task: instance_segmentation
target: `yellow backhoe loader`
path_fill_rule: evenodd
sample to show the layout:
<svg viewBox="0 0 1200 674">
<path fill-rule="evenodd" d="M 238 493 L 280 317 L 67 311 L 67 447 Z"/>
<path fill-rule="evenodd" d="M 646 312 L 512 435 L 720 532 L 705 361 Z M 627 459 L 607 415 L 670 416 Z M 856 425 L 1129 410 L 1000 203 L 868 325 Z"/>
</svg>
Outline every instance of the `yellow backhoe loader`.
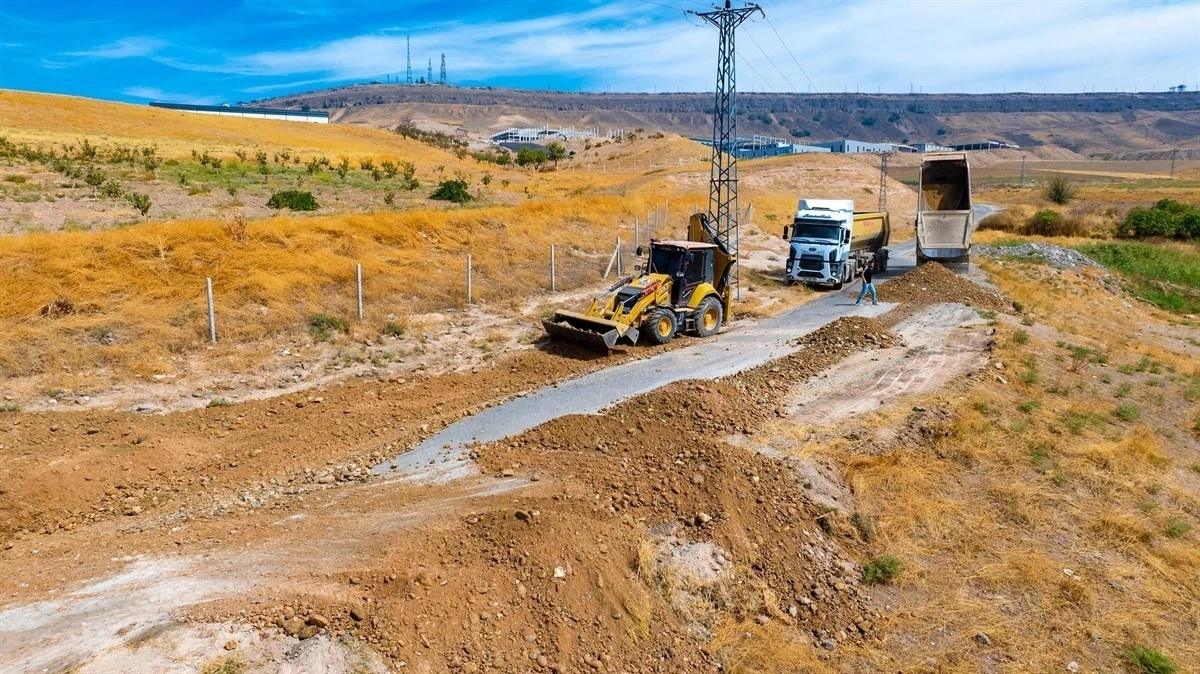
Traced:
<svg viewBox="0 0 1200 674">
<path fill-rule="evenodd" d="M 606 353 L 623 341 L 633 344 L 640 338 L 653 344 L 666 344 L 680 331 L 706 337 L 716 333 L 723 322 L 730 320 L 732 311 L 732 289 L 730 281 L 737 258 L 713 235 L 707 214 L 694 214 L 689 222 L 688 240 L 653 240 L 647 251 L 639 247 L 637 257 L 647 256 L 645 265 L 635 267 L 638 273 L 622 280 L 594 298 L 586 313 L 560 311 L 542 323 L 552 339 L 575 342 Z"/>
</svg>

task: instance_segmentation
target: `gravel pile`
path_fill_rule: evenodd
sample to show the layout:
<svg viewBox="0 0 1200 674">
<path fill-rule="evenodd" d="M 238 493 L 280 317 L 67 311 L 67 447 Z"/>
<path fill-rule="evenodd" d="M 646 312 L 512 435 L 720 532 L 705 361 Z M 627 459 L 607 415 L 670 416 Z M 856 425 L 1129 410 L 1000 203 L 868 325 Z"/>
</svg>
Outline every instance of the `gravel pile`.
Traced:
<svg viewBox="0 0 1200 674">
<path fill-rule="evenodd" d="M 983 256 L 998 259 L 1023 259 L 1043 262 L 1057 268 L 1076 269 L 1083 267 L 1100 267 L 1100 265 L 1079 251 L 1050 244 L 1034 242 L 1028 242 L 1013 246 L 1000 246 L 978 245 L 974 246 L 974 251 Z"/>
</svg>

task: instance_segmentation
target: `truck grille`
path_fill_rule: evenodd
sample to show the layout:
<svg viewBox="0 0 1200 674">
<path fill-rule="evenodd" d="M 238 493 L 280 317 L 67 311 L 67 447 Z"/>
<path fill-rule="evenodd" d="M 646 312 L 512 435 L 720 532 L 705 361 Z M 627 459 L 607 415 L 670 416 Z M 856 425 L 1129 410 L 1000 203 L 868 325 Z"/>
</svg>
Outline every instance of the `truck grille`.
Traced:
<svg viewBox="0 0 1200 674">
<path fill-rule="evenodd" d="M 823 270 L 825 264 L 823 259 L 819 257 L 805 256 L 800 259 L 800 270 L 817 271 Z"/>
</svg>

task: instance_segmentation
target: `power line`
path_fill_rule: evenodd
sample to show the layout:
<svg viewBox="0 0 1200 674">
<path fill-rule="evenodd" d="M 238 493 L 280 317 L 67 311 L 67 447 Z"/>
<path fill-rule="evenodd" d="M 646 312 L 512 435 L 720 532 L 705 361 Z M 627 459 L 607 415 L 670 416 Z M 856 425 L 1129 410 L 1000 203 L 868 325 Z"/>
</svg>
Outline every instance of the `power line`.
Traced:
<svg viewBox="0 0 1200 674">
<path fill-rule="evenodd" d="M 740 54 L 737 54 L 738 60 L 744 65 L 750 68 L 768 88 L 778 91 L 778 88 L 776 87 L 766 78 L 748 61 Z"/>
<path fill-rule="evenodd" d="M 809 84 L 811 89 L 815 90 L 816 88 L 808 74 L 800 64 L 769 18 L 764 16 L 767 23 L 774 33 L 781 44 L 785 49 L 795 64 L 805 77 Z"/>
<path fill-rule="evenodd" d="M 791 89 L 793 91 L 798 91 L 798 89 L 789 79 L 753 37 L 747 29 L 744 33 L 755 45 L 763 55 L 781 76 Z"/>
<path fill-rule="evenodd" d="M 649 4 L 673 10 L 674 11 L 687 12 L 681 8 L 668 5 L 652 1 L 654 0 L 638 0 L 646 4 Z"/>
</svg>

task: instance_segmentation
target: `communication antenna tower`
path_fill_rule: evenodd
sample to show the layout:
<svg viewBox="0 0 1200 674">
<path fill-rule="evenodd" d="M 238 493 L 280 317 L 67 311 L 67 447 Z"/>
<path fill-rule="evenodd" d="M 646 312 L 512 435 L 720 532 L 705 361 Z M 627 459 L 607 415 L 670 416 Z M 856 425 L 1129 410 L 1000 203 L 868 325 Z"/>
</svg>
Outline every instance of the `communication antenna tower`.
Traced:
<svg viewBox="0 0 1200 674">
<path fill-rule="evenodd" d="M 426 83 L 428 84 L 432 84 L 433 80 L 432 60 L 428 58 L 427 70 L 427 74 Z"/>
<path fill-rule="evenodd" d="M 738 249 L 737 161 L 734 151 L 736 135 L 736 101 L 735 38 L 736 28 L 757 12 L 765 18 L 765 13 L 757 4 L 747 3 L 741 8 L 732 8 L 730 0 L 725 0 L 724 7 L 705 12 L 687 11 L 717 28 L 719 34 L 711 160 L 709 218 L 714 228 L 718 244 L 726 247 L 735 257 Z M 739 290 L 740 266 L 732 284 Z"/>
<path fill-rule="evenodd" d="M 407 67 L 406 71 L 407 79 L 407 84 L 411 85 L 413 82 L 412 74 L 411 51 L 411 41 L 409 36 L 406 36 L 406 45 Z"/>
<path fill-rule="evenodd" d="M 446 62 L 446 58 L 444 53 L 441 53 L 441 59 L 439 84 L 443 85 L 447 85 Z"/>
</svg>

